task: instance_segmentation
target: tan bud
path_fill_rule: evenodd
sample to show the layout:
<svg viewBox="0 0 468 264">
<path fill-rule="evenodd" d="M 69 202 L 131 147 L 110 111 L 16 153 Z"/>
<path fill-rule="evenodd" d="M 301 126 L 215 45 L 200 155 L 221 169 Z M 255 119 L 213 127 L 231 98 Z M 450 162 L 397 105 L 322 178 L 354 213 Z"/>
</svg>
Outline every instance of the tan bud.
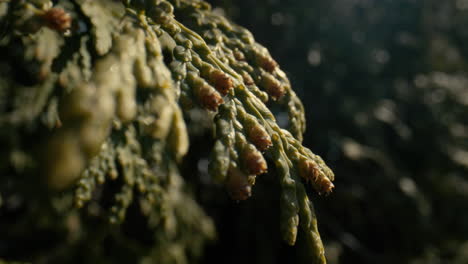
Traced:
<svg viewBox="0 0 468 264">
<path fill-rule="evenodd" d="M 43 175 L 46 177 L 48 186 L 55 190 L 63 190 L 71 186 L 79 177 L 86 164 L 86 157 L 82 151 L 79 141 L 75 139 L 77 138 L 75 131 L 62 129 L 52 136 L 47 142 L 44 153 L 43 151 L 40 157 Z"/>
<path fill-rule="evenodd" d="M 162 140 L 166 138 L 171 128 L 172 121 L 174 112 L 173 106 L 168 103 L 168 99 L 162 95 L 158 95 L 148 100 L 148 101 L 145 105 L 152 115 L 145 119 L 141 119 L 140 121 L 142 128 L 142 132 L 147 134 L 156 139 Z"/>
<path fill-rule="evenodd" d="M 189 138 L 185 122 L 184 123 L 183 115 L 180 108 L 174 107 L 174 113 L 171 128 L 168 138 L 169 148 L 172 152 L 176 158 L 176 160 L 180 160 L 187 153 L 189 146 Z"/>
</svg>

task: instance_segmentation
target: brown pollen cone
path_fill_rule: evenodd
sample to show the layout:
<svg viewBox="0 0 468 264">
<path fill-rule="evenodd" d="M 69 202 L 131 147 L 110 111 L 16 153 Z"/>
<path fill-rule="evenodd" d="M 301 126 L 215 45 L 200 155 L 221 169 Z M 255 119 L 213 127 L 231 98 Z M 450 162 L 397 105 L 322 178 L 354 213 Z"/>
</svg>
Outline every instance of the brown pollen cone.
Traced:
<svg viewBox="0 0 468 264">
<path fill-rule="evenodd" d="M 251 184 L 249 184 L 247 175 L 246 175 L 237 168 L 230 167 L 228 173 L 226 181 L 226 186 L 228 193 L 232 199 L 237 201 L 244 200 L 248 199 L 251 195 Z"/>
<path fill-rule="evenodd" d="M 245 55 L 240 51 L 236 49 L 237 50 L 234 50 L 233 54 L 236 60 L 241 61 L 245 61 Z"/>
<path fill-rule="evenodd" d="M 225 96 L 233 87 L 233 83 L 232 79 L 228 75 L 221 71 L 217 69 L 214 70 L 209 73 L 209 80 L 210 84 L 212 84 L 221 95 Z"/>
<path fill-rule="evenodd" d="M 248 138 L 260 151 L 264 151 L 269 148 L 272 144 L 270 135 L 269 135 L 261 125 L 257 124 L 248 129 L 247 134 L 248 134 Z"/>
<path fill-rule="evenodd" d="M 277 100 L 284 96 L 285 92 L 286 92 L 284 88 L 281 84 L 281 82 L 276 79 L 272 75 L 268 73 L 263 73 L 262 76 L 261 80 L 261 84 L 266 91 L 273 99 L 273 100 Z"/>
<path fill-rule="evenodd" d="M 42 16 L 42 17 L 46 26 L 54 30 L 61 32 L 63 32 L 70 28 L 72 19 L 70 15 L 61 8 L 49 8 Z"/>
<path fill-rule="evenodd" d="M 198 88 L 196 92 L 199 101 L 202 107 L 206 109 L 211 111 L 215 111 L 217 110 L 219 105 L 221 105 L 224 101 L 219 93 L 212 87 L 206 84 Z"/>
<path fill-rule="evenodd" d="M 267 164 L 262 154 L 256 148 L 251 145 L 253 147 L 247 147 L 243 152 L 243 159 L 245 168 L 249 174 L 257 175 L 265 173 L 267 170 Z"/>
<path fill-rule="evenodd" d="M 278 64 L 275 60 L 268 56 L 264 55 L 258 55 L 256 59 L 258 65 L 262 68 L 269 72 L 272 72 L 277 68 Z"/>
<path fill-rule="evenodd" d="M 241 75 L 245 84 L 247 85 L 251 85 L 254 84 L 254 80 L 253 79 L 250 75 L 250 74 L 245 71 L 242 71 Z"/>
<path fill-rule="evenodd" d="M 320 194 L 329 194 L 333 190 L 334 186 L 332 182 L 320 171 L 320 169 L 316 163 L 310 160 L 301 160 L 299 163 L 299 170 L 300 176 L 304 178 L 306 182 L 310 182 L 316 191 Z"/>
</svg>

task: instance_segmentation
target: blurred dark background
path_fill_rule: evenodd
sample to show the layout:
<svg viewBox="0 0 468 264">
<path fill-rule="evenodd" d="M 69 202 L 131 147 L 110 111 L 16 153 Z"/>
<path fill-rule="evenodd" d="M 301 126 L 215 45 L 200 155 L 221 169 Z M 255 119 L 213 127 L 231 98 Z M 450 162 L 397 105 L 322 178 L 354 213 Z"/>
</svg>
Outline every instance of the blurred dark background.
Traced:
<svg viewBox="0 0 468 264">
<path fill-rule="evenodd" d="M 234 21 L 252 31 L 257 41 L 267 47 L 289 77 L 295 90 L 302 99 L 306 109 L 308 124 L 304 144 L 324 158 L 336 174 L 336 189 L 332 195 L 325 197 L 309 192 L 316 207 L 320 230 L 326 249 L 329 263 L 443 263 L 468 264 L 468 77 L 467 73 L 468 39 L 468 0 L 260 0 L 211 0 L 212 4 Z M 200 193 L 199 198 L 216 221 L 219 241 L 207 249 L 205 263 L 304 263 L 307 252 L 301 246 L 301 236 L 297 247 L 286 247 L 279 237 L 277 197 L 268 193 L 275 192 L 276 182 L 270 174 L 259 178 L 252 199 L 238 204 L 225 200 L 213 200 Z"/>
</svg>

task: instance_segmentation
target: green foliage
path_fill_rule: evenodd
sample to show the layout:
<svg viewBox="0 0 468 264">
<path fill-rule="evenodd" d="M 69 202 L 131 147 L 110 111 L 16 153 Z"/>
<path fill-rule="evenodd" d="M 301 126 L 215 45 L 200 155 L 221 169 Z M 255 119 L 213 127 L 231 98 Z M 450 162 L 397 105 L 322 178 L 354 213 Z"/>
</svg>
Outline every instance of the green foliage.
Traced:
<svg viewBox="0 0 468 264">
<path fill-rule="evenodd" d="M 467 43 L 468 37 L 466 32 L 468 12 L 466 1 L 451 0 L 445 1 L 368 0 L 363 1 L 332 0 L 328 1 L 221 0 L 212 2 L 226 4 L 223 8 L 235 20 L 252 30 L 257 39 L 268 46 L 270 51 L 288 73 L 294 88 L 304 103 L 308 121 L 321 129 L 307 129 L 304 142 L 320 152 L 338 176 L 336 184 L 340 190 L 325 201 L 315 200 L 321 232 L 330 263 L 467 263 L 466 250 L 468 235 L 467 181 L 468 169 L 466 165 L 468 146 L 468 108 L 466 102 Z"/>
<path fill-rule="evenodd" d="M 160 1 L 140 1 L 80 0 L 72 1 L 23 0 L 0 2 L 0 71 L 0 141 L 2 148 L 0 191 L 2 199 L 0 221 L 7 235 L 0 241 L 6 248 L 0 254 L 14 260 L 29 260 L 40 263 L 119 263 L 192 263 L 202 253 L 204 242 L 215 237 L 214 224 L 196 202 L 179 172 L 181 163 L 189 148 L 190 130 L 203 125 L 186 122 L 193 113 L 202 109 L 210 127 L 214 128 L 214 145 L 209 166 L 212 181 L 224 183 L 233 200 L 244 200 L 250 197 L 257 176 L 273 168 L 279 180 L 280 230 L 285 241 L 291 245 L 295 244 L 299 228 L 304 235 L 313 263 L 326 263 L 313 206 L 306 193 L 303 181 L 310 184 L 320 195 L 332 192 L 334 175 L 321 158 L 302 145 L 302 135 L 305 130 L 305 120 L 302 103 L 291 88 L 289 81 L 265 48 L 256 42 L 248 31 L 213 12 L 207 2 L 186 0 Z M 288 115 L 288 130 L 279 127 L 271 108 L 283 109 Z M 33 233 L 51 236 L 49 243 L 28 240 Z M 18 210 L 19 222 L 12 218 Z"/>
</svg>

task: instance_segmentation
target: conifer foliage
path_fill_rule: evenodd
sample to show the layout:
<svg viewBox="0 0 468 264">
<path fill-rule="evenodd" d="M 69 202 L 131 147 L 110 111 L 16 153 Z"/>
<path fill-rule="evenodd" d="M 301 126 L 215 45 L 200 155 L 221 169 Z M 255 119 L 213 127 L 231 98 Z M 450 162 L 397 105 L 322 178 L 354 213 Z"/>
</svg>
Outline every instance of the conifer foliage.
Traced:
<svg viewBox="0 0 468 264">
<path fill-rule="evenodd" d="M 0 5 L 0 138 L 2 156 L 0 162 L 0 222 L 10 230 L 1 238 L 0 257 L 44 263 L 68 261 L 72 255 L 87 263 L 117 262 L 128 263 L 189 263 L 202 252 L 204 242 L 215 237 L 214 224 L 187 190 L 179 167 L 190 146 L 190 126 L 197 125 L 185 122 L 192 111 L 201 111 L 212 122 L 214 143 L 208 168 L 212 180 L 224 185 L 233 200 L 245 200 L 254 195 L 256 178 L 273 167 L 280 186 L 281 233 L 287 244 L 294 245 L 298 231 L 302 232 L 314 257 L 313 263 L 326 263 L 312 203 L 306 193 L 308 185 L 320 194 L 329 194 L 333 188 L 334 175 L 321 158 L 302 145 L 305 121 L 302 103 L 293 91 L 285 74 L 265 48 L 256 42 L 250 32 L 212 11 L 208 3 L 195 0 L 81 0 L 59 1 L 37 0 L 2 1 Z M 275 107 L 283 109 L 288 115 L 288 126 L 281 129 L 270 109 Z M 30 240 L 30 234 L 44 232 L 53 241 L 42 248 Z M 129 211 L 138 212 L 139 217 L 127 217 Z M 75 255 L 86 249 L 90 254 Z M 32 230 L 23 230 L 18 226 L 27 226 Z"/>
</svg>

